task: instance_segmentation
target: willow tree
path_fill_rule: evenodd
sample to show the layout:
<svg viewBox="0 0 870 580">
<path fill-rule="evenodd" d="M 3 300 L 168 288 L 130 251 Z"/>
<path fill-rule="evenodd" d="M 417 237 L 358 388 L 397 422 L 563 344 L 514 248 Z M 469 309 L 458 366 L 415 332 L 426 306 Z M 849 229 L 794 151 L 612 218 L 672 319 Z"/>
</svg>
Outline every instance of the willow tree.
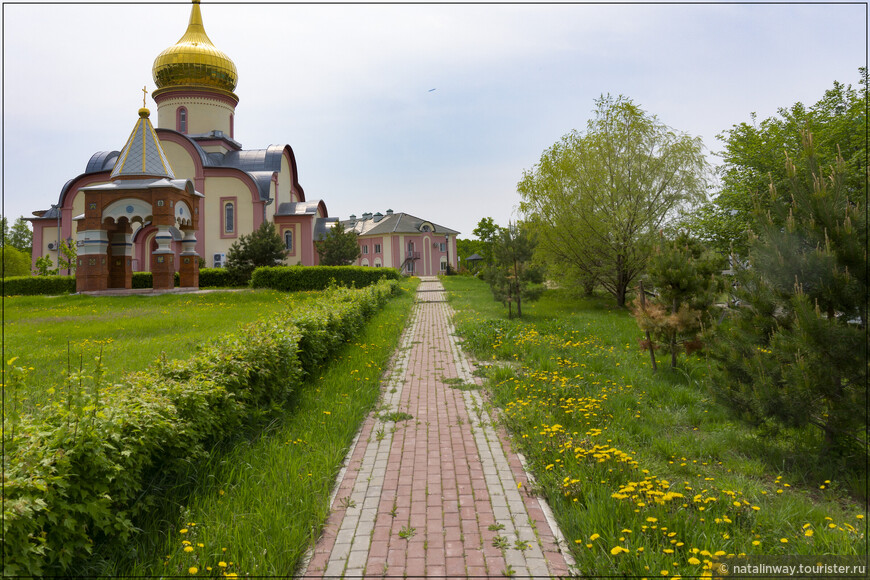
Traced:
<svg viewBox="0 0 870 580">
<path fill-rule="evenodd" d="M 538 238 L 537 256 L 550 267 L 549 271 L 567 283 L 585 285 L 592 279 L 613 295 L 619 307 L 625 305 L 627 289 L 645 267 L 659 231 L 670 225 L 680 212 L 706 199 L 708 167 L 703 154 L 701 140 L 673 130 L 623 96 L 615 97 L 608 95 L 596 100 L 596 108 L 585 132 L 572 131 L 543 153 L 539 163 L 530 171 L 525 172 L 517 187 L 522 199 L 520 208 Z"/>
</svg>

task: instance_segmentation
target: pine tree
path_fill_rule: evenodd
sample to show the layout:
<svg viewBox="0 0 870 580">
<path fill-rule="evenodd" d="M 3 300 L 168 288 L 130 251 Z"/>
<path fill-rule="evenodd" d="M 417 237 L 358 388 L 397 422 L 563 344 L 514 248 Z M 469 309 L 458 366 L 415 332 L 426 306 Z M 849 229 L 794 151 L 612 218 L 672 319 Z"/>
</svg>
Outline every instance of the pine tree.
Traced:
<svg viewBox="0 0 870 580">
<path fill-rule="evenodd" d="M 703 244 L 683 232 L 671 241 L 661 240 L 654 250 L 648 265 L 648 280 L 657 293 L 654 299 L 645 300 L 639 295 L 633 305 L 632 311 L 641 329 L 647 332 L 649 337 L 656 339 L 665 352 L 671 353 L 671 367 L 676 368 L 678 353 L 684 352 L 688 355 L 702 347 L 702 334 L 705 329 L 711 328 L 715 315 L 713 304 L 723 285 L 720 273 L 725 261 L 711 252 Z M 654 344 L 644 343 L 644 347 L 657 348 Z"/>
<path fill-rule="evenodd" d="M 531 263 L 535 244 L 524 229 L 515 224 L 509 224 L 508 228 L 500 228 L 497 234 L 492 238 L 493 264 L 487 267 L 484 276 L 489 284 L 495 299 L 509 307 L 509 318 L 513 317 L 513 304 L 516 304 L 517 316 L 522 318 L 522 301 L 532 301 L 538 299 L 544 290 L 542 271 Z"/>
<path fill-rule="evenodd" d="M 829 168 L 820 167 L 813 149 L 812 134 L 802 133 L 804 151 L 797 162 L 786 156 L 788 191 L 783 197 L 773 184 L 768 199 L 757 200 L 754 226 L 749 247 L 749 265 L 738 272 L 740 308 L 718 334 L 713 354 L 721 369 L 714 383 L 717 394 L 751 422 L 791 426 L 814 425 L 823 431 L 826 449 L 867 451 L 867 357 L 867 231 L 865 198 L 847 184 L 842 157 Z"/>
<path fill-rule="evenodd" d="M 329 231 L 324 239 L 317 243 L 316 249 L 318 253 L 320 265 L 329 266 L 337 266 L 348 265 L 352 263 L 360 257 L 361 251 L 358 242 L 358 237 L 354 230 L 350 229 L 346 230 L 338 221 L 333 226 Z"/>
<path fill-rule="evenodd" d="M 260 227 L 249 235 L 242 235 L 237 241 L 233 243 L 227 255 L 227 268 L 248 280 L 256 267 L 267 266 L 274 266 L 281 263 L 287 253 L 284 243 L 276 231 L 274 223 L 266 221 L 262 223 Z"/>
</svg>

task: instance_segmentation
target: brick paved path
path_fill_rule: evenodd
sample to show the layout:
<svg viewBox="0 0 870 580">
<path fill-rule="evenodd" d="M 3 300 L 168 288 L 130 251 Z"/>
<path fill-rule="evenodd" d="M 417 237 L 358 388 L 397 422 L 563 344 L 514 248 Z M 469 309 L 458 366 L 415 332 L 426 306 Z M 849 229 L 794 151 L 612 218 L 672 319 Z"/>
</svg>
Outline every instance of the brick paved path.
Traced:
<svg viewBox="0 0 870 580">
<path fill-rule="evenodd" d="M 423 278 L 418 288 L 417 302 L 384 389 L 380 417 L 369 417 L 354 443 L 333 500 L 331 516 L 307 564 L 306 577 L 446 576 L 451 577 L 499 576 L 512 570 L 519 577 L 546 577 L 567 575 L 572 561 L 559 550 L 560 536 L 546 504 L 524 492 L 529 483 L 519 458 L 494 428 L 477 390 L 454 388 L 459 385 L 479 384 L 454 338 L 442 285 L 437 278 Z M 413 418 L 387 417 L 393 412 L 407 413 Z"/>
</svg>

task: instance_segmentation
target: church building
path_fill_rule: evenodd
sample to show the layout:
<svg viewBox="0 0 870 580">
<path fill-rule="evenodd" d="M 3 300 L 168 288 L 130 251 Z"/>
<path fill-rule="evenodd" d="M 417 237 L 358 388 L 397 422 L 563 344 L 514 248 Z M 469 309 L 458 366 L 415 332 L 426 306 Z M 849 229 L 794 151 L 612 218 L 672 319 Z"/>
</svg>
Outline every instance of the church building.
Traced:
<svg viewBox="0 0 870 580">
<path fill-rule="evenodd" d="M 57 264 L 59 242 L 77 245 L 79 268 L 93 268 L 89 276 L 108 276 L 110 287 L 121 287 L 132 271 L 156 272 L 171 265 L 185 277 L 180 265 L 203 259 L 206 267 L 223 266 L 230 246 L 241 236 L 252 233 L 265 221 L 273 221 L 289 252 L 285 264 L 317 265 L 318 259 L 315 244 L 338 219 L 330 218 L 323 200 L 308 200 L 300 184 L 294 152 L 289 145 L 271 145 L 264 149 L 245 150 L 236 138 L 235 112 L 239 99 L 235 93 L 238 77 L 235 63 L 212 43 L 205 31 L 198 0 L 193 1 L 188 27 L 181 39 L 155 57 L 152 72 L 156 87 L 151 96 L 156 104 L 156 128 L 151 125 L 151 112 L 143 106 L 136 118 L 131 112 L 132 132 L 121 150 L 94 152 L 81 174 L 69 180 L 61 189 L 58 202 L 49 209 L 33 212 L 33 266 L 39 257 L 48 256 Z M 195 271 L 186 275 L 187 282 L 195 281 Z M 118 144 L 124 144 L 124 133 L 119 134 Z"/>
</svg>

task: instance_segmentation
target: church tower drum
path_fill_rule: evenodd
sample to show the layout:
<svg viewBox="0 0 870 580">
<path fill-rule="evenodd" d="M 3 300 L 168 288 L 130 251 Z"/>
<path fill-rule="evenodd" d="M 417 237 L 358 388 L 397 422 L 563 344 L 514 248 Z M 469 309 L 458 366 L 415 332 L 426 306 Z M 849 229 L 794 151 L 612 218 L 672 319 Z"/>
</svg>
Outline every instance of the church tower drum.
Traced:
<svg viewBox="0 0 870 580">
<path fill-rule="evenodd" d="M 154 61 L 152 72 L 157 89 L 152 96 L 158 107 L 158 128 L 171 129 L 190 136 L 211 134 L 216 137 L 234 138 L 234 120 L 235 108 L 239 100 L 235 93 L 238 76 L 235 64 L 225 53 L 216 48 L 207 35 L 204 28 L 198 0 L 194 0 L 187 30 L 177 43 L 161 52 Z"/>
</svg>

